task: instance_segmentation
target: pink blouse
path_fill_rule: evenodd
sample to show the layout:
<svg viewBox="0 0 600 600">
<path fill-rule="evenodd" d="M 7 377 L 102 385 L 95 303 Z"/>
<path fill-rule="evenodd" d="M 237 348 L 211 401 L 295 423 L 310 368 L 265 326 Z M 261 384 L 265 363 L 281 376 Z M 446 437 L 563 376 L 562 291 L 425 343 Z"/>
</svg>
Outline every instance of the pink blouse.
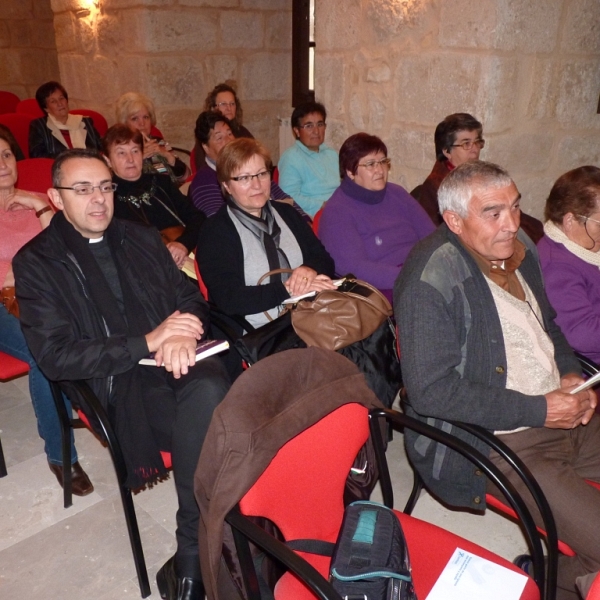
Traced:
<svg viewBox="0 0 600 600">
<path fill-rule="evenodd" d="M 2 285 L 10 267 L 13 258 L 21 247 L 38 234 L 42 229 L 39 219 L 35 216 L 35 211 L 31 209 L 19 209 L 7 211 L 0 211 L 0 286 Z"/>
</svg>

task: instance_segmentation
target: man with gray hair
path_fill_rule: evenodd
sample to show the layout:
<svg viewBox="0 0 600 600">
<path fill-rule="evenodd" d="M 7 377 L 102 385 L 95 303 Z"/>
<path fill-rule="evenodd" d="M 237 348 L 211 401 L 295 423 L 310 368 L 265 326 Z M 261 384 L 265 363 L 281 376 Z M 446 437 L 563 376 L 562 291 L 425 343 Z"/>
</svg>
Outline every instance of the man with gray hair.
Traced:
<svg viewBox="0 0 600 600">
<path fill-rule="evenodd" d="M 403 378 L 408 394 L 407 413 L 467 440 L 485 454 L 490 454 L 489 448 L 449 424 L 446 419 L 475 424 L 494 432 L 525 461 L 541 486 L 555 515 L 559 536 L 575 550 L 576 557 L 559 557 L 558 598 L 577 598 L 577 590 L 587 591 L 591 575 L 600 570 L 600 491 L 585 483 L 584 479 L 600 480 L 600 418 L 593 413 L 597 402 L 594 392 L 568 393 L 582 381 L 579 363 L 554 320 L 556 315 L 545 294 L 535 245 L 520 229 L 520 194 L 507 172 L 495 164 L 471 160 L 452 171 L 441 184 L 437 200 L 444 222 L 434 233 L 414 246 L 394 286 L 394 307 L 399 326 Z M 407 431 L 405 437 L 408 456 L 431 492 L 450 505 L 485 510 L 486 479 L 467 460 L 443 446 Z M 496 455 L 490 456 L 521 490 L 521 486 Z"/>
</svg>

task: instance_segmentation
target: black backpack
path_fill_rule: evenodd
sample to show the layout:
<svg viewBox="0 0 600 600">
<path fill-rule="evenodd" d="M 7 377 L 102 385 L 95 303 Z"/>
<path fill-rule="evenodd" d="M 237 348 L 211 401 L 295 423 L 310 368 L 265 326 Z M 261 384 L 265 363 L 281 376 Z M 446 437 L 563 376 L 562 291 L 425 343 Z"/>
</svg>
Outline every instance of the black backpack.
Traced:
<svg viewBox="0 0 600 600">
<path fill-rule="evenodd" d="M 368 501 L 358 501 L 351 504 L 346 508 L 342 525 L 333 553 L 330 570 L 330 580 L 335 590 L 346 600 L 417 600 L 412 582 L 411 569 L 407 546 L 399 520 L 392 510 L 380 504 Z"/>
</svg>

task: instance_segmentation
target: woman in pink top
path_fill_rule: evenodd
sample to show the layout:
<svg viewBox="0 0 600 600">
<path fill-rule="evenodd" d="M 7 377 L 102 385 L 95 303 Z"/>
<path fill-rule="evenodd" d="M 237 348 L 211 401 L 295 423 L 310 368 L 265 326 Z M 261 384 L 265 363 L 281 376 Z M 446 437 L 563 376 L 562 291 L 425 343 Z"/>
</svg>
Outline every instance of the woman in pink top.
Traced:
<svg viewBox="0 0 600 600">
<path fill-rule="evenodd" d="M 48 226 L 53 215 L 53 211 L 46 197 L 16 189 L 15 184 L 17 180 L 17 164 L 15 156 L 16 145 L 13 137 L 0 131 L 0 241 L 0 281 L 3 287 L 15 287 L 15 282 L 12 267 L 12 259 L 22 246 Z M 18 319 L 9 313 L 4 305 L 0 304 L 0 351 L 27 362 L 30 368 L 29 377 L 30 394 L 38 423 L 38 430 L 45 443 L 45 448 L 50 468 L 62 486 L 63 474 L 60 428 L 56 409 L 49 384 L 39 369 L 30 353 L 20 328 Z M 73 437 L 71 435 L 71 449 L 73 460 L 72 470 L 73 494 L 84 495 L 93 492 L 93 486 L 78 462 Z"/>
</svg>

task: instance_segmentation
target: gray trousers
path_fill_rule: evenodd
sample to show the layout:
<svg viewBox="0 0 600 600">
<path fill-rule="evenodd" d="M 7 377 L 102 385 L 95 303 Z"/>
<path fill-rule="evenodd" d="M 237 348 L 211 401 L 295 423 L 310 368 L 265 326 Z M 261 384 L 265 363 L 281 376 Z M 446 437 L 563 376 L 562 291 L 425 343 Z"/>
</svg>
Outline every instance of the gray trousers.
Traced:
<svg viewBox="0 0 600 600">
<path fill-rule="evenodd" d="M 580 597 L 576 590 L 575 579 L 580 576 L 600 570 L 600 491 L 586 483 L 584 478 L 600 482 L 600 417 L 595 415 L 587 426 L 580 426 L 572 430 L 560 430 L 544 428 L 533 428 L 521 432 L 499 436 L 523 461 L 531 471 L 541 487 L 553 512 L 557 527 L 559 539 L 568 544 L 576 553 L 575 557 L 559 555 L 557 600 L 572 600 Z M 541 519 L 528 493 L 520 481 L 494 451 L 491 459 L 508 477 L 522 495 L 540 527 Z M 507 502 L 495 486 L 488 484 L 488 491 L 501 500 Z"/>
</svg>

